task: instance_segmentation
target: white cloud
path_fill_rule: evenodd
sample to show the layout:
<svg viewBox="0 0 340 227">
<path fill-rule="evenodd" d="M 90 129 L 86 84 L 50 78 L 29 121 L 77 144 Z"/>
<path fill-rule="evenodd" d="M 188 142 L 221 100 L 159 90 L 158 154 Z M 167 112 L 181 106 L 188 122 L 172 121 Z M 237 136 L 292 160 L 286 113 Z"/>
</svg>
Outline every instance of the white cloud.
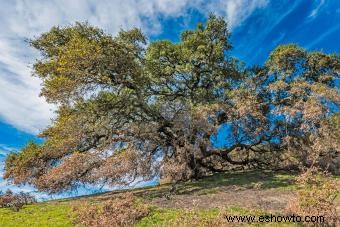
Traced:
<svg viewBox="0 0 340 227">
<path fill-rule="evenodd" d="M 1 89 L 0 94 L 0 117 L 17 128 L 27 132 L 33 133 L 35 134 L 48 123 L 51 115 L 51 110 L 53 107 L 48 105 L 43 98 L 39 97 L 39 86 L 40 82 L 38 78 L 32 77 L 28 66 L 30 62 L 25 56 L 28 52 L 23 42 L 12 40 L 0 39 L 0 85 Z M 20 50 L 24 50 L 22 54 Z"/>
<path fill-rule="evenodd" d="M 0 144 L 0 157 L 3 156 L 7 156 L 8 154 L 17 150 L 16 148 L 10 147 L 4 144 Z"/>
<path fill-rule="evenodd" d="M 325 4 L 326 0 L 320 0 L 318 5 L 313 9 L 309 16 L 311 18 L 312 18 L 316 17 L 319 11 L 324 4 Z"/>
<path fill-rule="evenodd" d="M 339 29 L 340 31 L 340 25 L 336 26 L 335 26 L 324 32 L 319 36 L 318 37 L 314 37 L 316 38 L 311 42 L 305 45 L 309 49 L 313 49 L 316 45 L 322 41 L 334 32 L 338 31 Z"/>
<path fill-rule="evenodd" d="M 225 16 L 228 21 L 231 28 L 237 27 L 237 26 L 241 25 L 243 21 L 247 18 L 256 10 L 264 7 L 268 5 L 269 0 L 219 0 L 215 1 L 212 1 L 212 2 L 208 4 L 209 8 L 210 11 L 217 12 L 222 15 Z"/>
<path fill-rule="evenodd" d="M 110 0 L 19 0 L 8 1 L 0 0 L 0 120 L 4 121 L 25 132 L 36 134 L 50 123 L 53 113 L 54 106 L 47 104 L 43 98 L 39 97 L 40 85 L 41 81 L 37 77 L 32 77 L 30 67 L 39 54 L 31 49 L 25 41 L 47 31 L 54 25 L 68 25 L 78 21 L 87 21 L 91 24 L 101 27 L 107 32 L 115 34 L 122 28 L 139 27 L 149 35 L 156 35 L 164 29 L 159 18 L 184 16 L 190 18 L 188 9 L 193 8 L 204 14 L 214 12 L 226 17 L 230 21 L 230 25 L 234 27 L 241 23 L 255 10 L 266 5 L 267 0 L 219 0 L 208 2 L 201 0 Z M 27 186 L 17 187 L 2 179 L 5 156 L 16 149 L 0 144 L 0 190 L 10 189 L 14 191 L 34 191 L 33 187 Z M 44 193 L 33 193 L 42 199 L 52 198 Z M 78 194 L 87 194 L 93 192 L 93 188 L 81 190 Z M 63 194 L 53 198 L 68 196 Z"/>
<path fill-rule="evenodd" d="M 51 0 L 47 1 L 41 0 L 18 0 L 14 1 L 0 0 L 0 120 L 4 121 L 23 131 L 36 134 L 50 123 L 50 119 L 53 115 L 53 106 L 46 103 L 43 98 L 38 97 L 41 81 L 37 78 L 31 76 L 30 66 L 38 55 L 23 40 L 34 37 L 49 30 L 53 25 L 67 25 L 79 21 L 87 21 L 91 24 L 101 27 L 107 32 L 114 34 L 122 28 L 129 28 L 135 26 L 142 28 L 148 35 L 160 33 L 163 28 L 159 17 L 176 17 L 185 15 L 189 19 L 188 9 L 193 8 L 205 14 L 211 11 L 224 16 L 230 21 L 230 25 L 235 27 L 251 15 L 253 11 L 267 4 L 267 0 L 220 0 L 208 2 L 201 0 L 128 0 L 123 1 L 117 0 Z"/>
</svg>

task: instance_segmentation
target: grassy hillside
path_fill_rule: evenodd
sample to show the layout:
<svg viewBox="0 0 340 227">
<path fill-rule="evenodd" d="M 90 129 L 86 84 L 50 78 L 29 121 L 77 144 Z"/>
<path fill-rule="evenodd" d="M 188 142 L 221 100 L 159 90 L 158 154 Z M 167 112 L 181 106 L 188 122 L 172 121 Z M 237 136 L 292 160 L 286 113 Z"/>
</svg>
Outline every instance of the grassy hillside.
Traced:
<svg viewBox="0 0 340 227">
<path fill-rule="evenodd" d="M 174 192 L 170 193 L 171 189 L 171 185 L 164 185 L 153 187 L 137 189 L 130 191 L 144 204 L 150 205 L 151 209 L 150 213 L 136 224 L 138 226 L 151 226 L 178 225 L 178 223 L 209 223 L 210 220 L 226 212 L 230 215 L 251 215 L 271 213 L 277 213 L 283 210 L 292 197 L 297 186 L 293 182 L 293 175 L 285 173 L 261 172 L 252 172 L 226 173 L 222 173 L 211 176 L 198 181 L 179 184 Z M 65 200 L 53 201 L 28 205 L 18 212 L 15 212 L 8 209 L 0 209 L 0 226 L 73 226 L 76 214 L 73 208 L 74 207 L 84 203 L 89 204 L 101 204 L 123 193 L 121 192 L 110 192 L 92 196 L 88 196 Z"/>
<path fill-rule="evenodd" d="M 15 226 L 68 226 L 72 226 L 73 217 L 72 214 L 72 210 L 69 202 L 53 201 L 49 202 L 39 203 L 32 205 L 28 205 L 18 212 L 13 211 L 9 209 L 0 208 L 0 227 Z"/>
</svg>

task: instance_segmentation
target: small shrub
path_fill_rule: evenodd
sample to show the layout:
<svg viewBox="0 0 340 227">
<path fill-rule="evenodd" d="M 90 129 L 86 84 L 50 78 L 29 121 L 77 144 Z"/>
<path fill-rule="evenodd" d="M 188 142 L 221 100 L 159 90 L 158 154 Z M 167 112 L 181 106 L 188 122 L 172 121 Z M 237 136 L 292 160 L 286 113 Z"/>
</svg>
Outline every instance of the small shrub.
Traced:
<svg viewBox="0 0 340 227">
<path fill-rule="evenodd" d="M 94 227 L 98 226 L 131 226 L 139 220 L 148 215 L 150 211 L 149 206 L 137 200 L 137 198 L 131 193 L 126 193 L 122 195 L 109 200 L 102 203 L 87 204 L 78 204 L 73 208 L 77 215 L 76 223 L 81 225 Z"/>
<path fill-rule="evenodd" d="M 255 182 L 257 183 L 252 183 L 251 185 L 253 189 L 259 190 L 263 188 L 263 182 Z"/>
<path fill-rule="evenodd" d="M 5 208 L 9 208 L 15 211 L 19 211 L 23 206 L 28 204 L 35 203 L 36 201 L 35 197 L 27 193 L 22 192 L 15 194 L 10 190 L 7 190 L 3 195 L 1 192 L 0 197 L 0 207 Z"/>
<path fill-rule="evenodd" d="M 297 193 L 296 198 L 291 201 L 288 205 L 287 209 L 289 213 L 293 213 L 297 215 L 303 216 L 310 215 L 317 216 L 321 216 L 325 217 L 326 224 L 331 225 L 336 225 L 339 221 L 335 203 L 336 196 L 340 191 L 340 185 L 338 180 L 333 178 L 326 172 L 321 172 L 317 167 L 313 167 L 306 170 L 300 175 L 296 179 L 301 188 Z"/>
</svg>

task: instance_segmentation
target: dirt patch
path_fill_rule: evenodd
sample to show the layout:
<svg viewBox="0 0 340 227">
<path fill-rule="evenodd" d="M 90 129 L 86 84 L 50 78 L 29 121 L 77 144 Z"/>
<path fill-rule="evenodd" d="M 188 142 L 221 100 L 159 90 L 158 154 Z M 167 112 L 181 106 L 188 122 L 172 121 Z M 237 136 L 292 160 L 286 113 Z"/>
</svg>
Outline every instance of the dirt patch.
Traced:
<svg viewBox="0 0 340 227">
<path fill-rule="evenodd" d="M 199 208 L 203 209 L 212 208 L 222 208 L 234 206 L 238 206 L 253 209 L 259 209 L 264 210 L 270 212 L 277 212 L 281 211 L 285 208 L 287 204 L 294 196 L 294 192 L 288 191 L 284 191 L 275 189 L 257 190 L 258 189 L 236 188 L 231 187 L 223 191 L 214 194 L 198 195 L 174 195 L 166 196 L 159 198 L 155 198 L 151 200 L 151 203 L 159 207 L 164 208 L 192 209 Z"/>
</svg>

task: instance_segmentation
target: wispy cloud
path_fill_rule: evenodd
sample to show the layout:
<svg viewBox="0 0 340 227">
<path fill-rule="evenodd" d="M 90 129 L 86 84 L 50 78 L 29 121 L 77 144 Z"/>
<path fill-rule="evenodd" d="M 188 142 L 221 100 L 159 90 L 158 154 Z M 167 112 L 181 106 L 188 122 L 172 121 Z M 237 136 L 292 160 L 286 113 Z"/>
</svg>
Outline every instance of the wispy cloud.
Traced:
<svg viewBox="0 0 340 227">
<path fill-rule="evenodd" d="M 68 25 L 78 21 L 86 21 L 102 28 L 107 32 L 114 34 L 122 28 L 140 27 L 149 35 L 156 35 L 162 32 L 162 19 L 172 17 L 185 16 L 190 17 L 188 9 L 194 9 L 206 15 L 210 11 L 218 12 L 229 20 L 231 26 L 235 27 L 247 18 L 255 9 L 266 6 L 267 0 L 222 0 L 207 2 L 203 0 L 128 0 L 124 1 L 116 0 L 111 1 L 107 0 L 98 1 L 94 0 L 18 0 L 14 1 L 0 0 L 0 74 L 0 120 L 4 121 L 25 132 L 36 134 L 48 124 L 53 116 L 53 106 L 46 103 L 44 99 L 38 96 L 41 82 L 38 78 L 31 77 L 31 71 L 30 66 L 38 54 L 27 46 L 24 40 L 28 38 L 32 38 L 48 30 L 55 25 Z"/>
<path fill-rule="evenodd" d="M 319 11 L 325 3 L 327 1 L 325 0 L 315 0 L 319 2 L 318 3 L 316 7 L 312 10 L 309 16 L 311 18 L 312 18 L 316 17 Z"/>
<path fill-rule="evenodd" d="M 294 1 L 271 1 L 266 4 L 266 8 L 257 8 L 262 11 L 260 13 L 261 16 L 253 18 L 250 18 L 251 22 L 247 23 L 247 28 L 242 27 L 236 28 L 233 36 L 237 38 L 237 42 L 234 43 L 234 49 L 240 56 L 243 60 L 247 60 L 248 63 L 252 64 L 258 60 L 259 56 L 263 56 L 267 54 L 266 52 L 274 46 L 280 43 L 282 39 L 286 36 L 285 31 L 286 28 L 282 29 L 281 25 L 290 15 L 293 12 L 298 8 L 301 3 L 302 2 L 298 0 Z M 239 36 L 239 32 L 243 34 Z M 279 27 L 280 31 L 277 31 Z M 245 34 L 245 28 L 247 33 Z"/>
<path fill-rule="evenodd" d="M 0 157 L 1 155 L 5 156 L 12 152 L 16 151 L 17 149 L 18 148 L 10 147 L 4 144 L 0 144 Z"/>
<path fill-rule="evenodd" d="M 340 30 L 340 25 L 333 27 L 323 33 L 318 37 L 317 37 L 311 42 L 306 45 L 306 46 L 308 49 L 312 49 L 319 43 L 327 37 L 333 33 Z"/>
<path fill-rule="evenodd" d="M 30 61 L 29 56 L 33 57 L 29 50 L 25 50 L 27 49 L 24 42 L 18 40 L 0 39 L 0 83 L 1 87 L 0 106 L 0 118 L 4 119 L 7 122 L 24 131 L 36 134 L 38 131 L 48 123 L 51 116 L 51 110 L 53 107 L 48 105 L 44 100 L 45 99 L 39 97 L 39 87 L 40 81 L 36 78 L 30 76 L 31 74 L 29 67 Z"/>
<path fill-rule="evenodd" d="M 207 5 L 209 10 L 213 12 L 216 12 L 224 16 L 225 16 L 228 21 L 231 28 L 237 27 L 237 26 L 241 25 L 243 21 L 249 17 L 255 10 L 265 7 L 268 4 L 269 0 L 215 0 L 217 1 L 213 1 Z"/>
</svg>

